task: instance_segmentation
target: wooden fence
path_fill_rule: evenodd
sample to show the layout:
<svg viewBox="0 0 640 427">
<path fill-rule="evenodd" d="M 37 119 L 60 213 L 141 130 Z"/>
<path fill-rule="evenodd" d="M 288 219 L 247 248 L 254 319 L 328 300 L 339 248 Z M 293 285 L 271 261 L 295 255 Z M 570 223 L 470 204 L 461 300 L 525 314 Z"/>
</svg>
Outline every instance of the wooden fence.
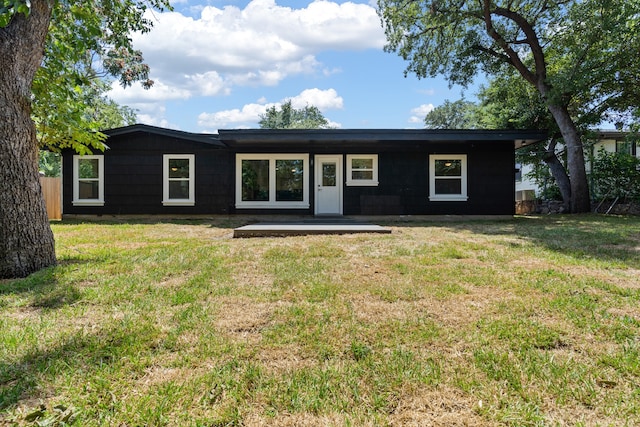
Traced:
<svg viewBox="0 0 640 427">
<path fill-rule="evenodd" d="M 49 220 L 50 219 L 58 220 L 62 219 L 61 198 L 61 178 L 57 177 L 56 178 L 50 177 L 40 177 L 41 186 L 46 205 Z"/>
</svg>

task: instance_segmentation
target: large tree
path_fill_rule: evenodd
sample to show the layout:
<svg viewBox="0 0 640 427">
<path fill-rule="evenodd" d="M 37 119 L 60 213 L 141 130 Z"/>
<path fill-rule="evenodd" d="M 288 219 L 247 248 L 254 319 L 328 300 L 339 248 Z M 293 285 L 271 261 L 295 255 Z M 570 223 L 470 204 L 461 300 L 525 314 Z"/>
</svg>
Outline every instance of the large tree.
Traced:
<svg viewBox="0 0 640 427">
<path fill-rule="evenodd" d="M 564 203 L 565 212 L 569 212 L 571 208 L 571 182 L 565 166 L 562 160 L 564 150 L 557 149 L 562 146 L 562 137 L 557 125 L 545 104 L 539 92 L 516 74 L 513 70 L 508 69 L 492 78 L 487 85 L 481 88 L 478 94 L 480 104 L 478 109 L 480 121 L 483 127 L 500 129 L 520 129 L 524 128 L 546 130 L 549 135 L 547 140 L 524 147 L 517 151 L 516 156 L 519 163 L 530 164 L 539 175 L 546 176 L 550 173 L 557 185 Z M 578 105 L 570 105 L 569 110 L 573 119 L 581 130 L 588 125 L 582 121 L 585 117 Z M 548 171 L 540 169 L 542 161 L 548 167 Z"/>
<path fill-rule="evenodd" d="M 56 264 L 54 240 L 48 221 L 38 177 L 38 144 L 35 125 L 32 119 L 32 98 L 51 93 L 53 97 L 70 95 L 69 106 L 74 107 L 74 89 L 102 72 L 116 75 L 122 84 L 127 85 L 140 78 L 148 85 L 153 83 L 147 80 L 148 68 L 142 63 L 140 54 L 133 49 L 130 35 L 132 31 L 148 31 L 152 23 L 143 16 L 148 7 L 160 8 L 170 7 L 167 0 L 87 0 L 80 2 L 45 0 L 4 0 L 0 5 L 0 278 L 22 277 L 41 269 Z M 60 130 L 58 140 L 72 147 L 91 145 L 100 146 L 100 140 L 95 140 L 93 129 L 81 126 L 71 107 L 68 116 L 71 128 Z M 65 116 L 65 103 L 55 103 L 61 116 Z M 96 64 L 104 64 L 103 71 L 91 72 Z"/>
<path fill-rule="evenodd" d="M 316 106 L 308 105 L 300 109 L 293 108 L 291 99 L 283 104 L 279 109 L 274 106 L 267 109 L 265 114 L 261 115 L 259 123 L 260 127 L 264 129 L 325 129 L 330 127 L 328 120 L 327 120 Z"/>
<path fill-rule="evenodd" d="M 566 148 L 570 187 L 571 212 L 585 212 L 591 209 L 582 143 L 579 131 L 569 111 L 569 105 L 576 96 L 590 90 L 599 95 L 594 98 L 593 111 L 597 112 L 599 105 L 606 101 L 613 104 L 622 89 L 637 92 L 638 72 L 628 65 L 640 62 L 640 24 L 640 2 L 622 0 L 378 0 L 379 10 L 387 38 L 386 50 L 396 52 L 409 62 L 406 72 L 412 72 L 421 77 L 432 77 L 443 73 L 451 83 L 466 85 L 480 72 L 490 75 L 511 66 L 520 77 L 536 89 L 557 125 Z"/>
</svg>

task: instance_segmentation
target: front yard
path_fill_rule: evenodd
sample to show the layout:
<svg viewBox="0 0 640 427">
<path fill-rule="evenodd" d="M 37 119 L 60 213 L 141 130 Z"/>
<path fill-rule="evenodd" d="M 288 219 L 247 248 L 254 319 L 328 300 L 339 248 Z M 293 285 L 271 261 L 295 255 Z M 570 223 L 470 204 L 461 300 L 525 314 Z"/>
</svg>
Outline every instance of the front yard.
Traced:
<svg viewBox="0 0 640 427">
<path fill-rule="evenodd" d="M 388 223 L 393 234 L 244 239 L 231 239 L 234 220 L 213 221 L 53 223 L 60 265 L 22 280 L 0 282 L 0 425 L 74 424 L 79 426 L 368 425 L 428 426 L 640 425 L 640 217 L 542 216 L 492 222 Z"/>
</svg>

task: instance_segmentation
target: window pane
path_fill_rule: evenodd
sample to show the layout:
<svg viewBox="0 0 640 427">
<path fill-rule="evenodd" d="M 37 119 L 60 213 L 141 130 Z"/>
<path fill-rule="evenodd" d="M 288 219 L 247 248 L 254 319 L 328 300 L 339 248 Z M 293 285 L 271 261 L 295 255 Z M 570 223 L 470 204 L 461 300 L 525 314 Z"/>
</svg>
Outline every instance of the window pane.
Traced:
<svg viewBox="0 0 640 427">
<path fill-rule="evenodd" d="M 189 178 L 189 159 L 169 159 L 169 178 Z"/>
<path fill-rule="evenodd" d="M 99 182 L 96 180 L 84 181 L 80 180 L 78 184 L 78 199 L 99 199 Z"/>
<path fill-rule="evenodd" d="M 322 185 L 326 187 L 331 187 L 336 186 L 336 163 L 322 163 L 322 170 L 323 173 L 322 178 Z"/>
<path fill-rule="evenodd" d="M 169 199 L 189 199 L 189 180 L 177 180 L 175 181 L 169 181 Z"/>
<path fill-rule="evenodd" d="M 352 169 L 373 169 L 373 159 L 352 159 Z"/>
<path fill-rule="evenodd" d="M 303 159 L 296 159 L 294 160 L 276 160 L 276 201 L 303 201 Z"/>
<path fill-rule="evenodd" d="M 99 176 L 99 169 L 98 165 L 100 160 L 96 159 L 79 159 L 78 162 L 79 179 L 92 178 L 97 179 Z"/>
<path fill-rule="evenodd" d="M 373 178 L 373 171 L 358 171 L 354 170 L 353 172 L 352 170 L 352 179 L 355 180 L 372 180 Z"/>
<path fill-rule="evenodd" d="M 269 201 L 269 160 L 242 160 L 242 201 Z"/>
<path fill-rule="evenodd" d="M 627 154 L 632 154 L 632 146 L 631 142 L 626 142 L 616 141 L 616 153 Z"/>
<path fill-rule="evenodd" d="M 461 160 L 435 160 L 435 176 L 461 176 Z"/>
<path fill-rule="evenodd" d="M 462 181 L 459 179 L 435 179 L 435 193 L 439 195 L 444 194 L 462 194 Z"/>
</svg>

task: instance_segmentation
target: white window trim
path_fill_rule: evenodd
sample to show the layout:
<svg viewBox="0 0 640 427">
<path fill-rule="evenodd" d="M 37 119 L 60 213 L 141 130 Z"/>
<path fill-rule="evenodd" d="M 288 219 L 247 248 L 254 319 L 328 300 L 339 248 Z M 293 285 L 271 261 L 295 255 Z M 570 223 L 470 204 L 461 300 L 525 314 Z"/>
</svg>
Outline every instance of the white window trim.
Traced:
<svg viewBox="0 0 640 427">
<path fill-rule="evenodd" d="M 75 206 L 104 206 L 104 155 L 73 155 L 73 197 L 72 204 Z M 80 180 L 79 175 L 79 161 L 82 159 L 98 159 L 98 199 L 79 199 L 79 184 Z"/>
<path fill-rule="evenodd" d="M 236 154 L 236 186 L 235 207 L 241 209 L 250 209 L 254 208 L 263 209 L 304 209 L 310 207 L 309 200 L 309 175 L 310 171 L 308 154 Z M 303 160 L 303 201 L 276 201 L 276 171 L 275 164 L 276 160 Z M 269 201 L 242 201 L 242 160 L 269 160 Z"/>
<path fill-rule="evenodd" d="M 429 155 L 429 178 L 430 182 L 429 188 L 430 190 L 429 201 L 468 201 L 467 188 L 467 182 L 468 178 L 467 173 L 467 155 L 463 154 L 449 154 L 447 155 Z M 438 179 L 461 179 L 461 194 L 445 194 L 439 195 L 435 194 L 435 184 L 436 180 L 435 171 L 435 164 L 436 160 L 461 160 L 461 174 L 460 178 L 456 177 L 438 177 Z"/>
<path fill-rule="evenodd" d="M 346 155 L 347 167 L 347 175 L 346 186 L 378 186 L 379 183 L 378 178 L 378 154 L 365 155 Z M 372 179 L 353 179 L 352 176 L 353 175 L 352 162 L 355 159 L 373 159 L 373 175 Z"/>
<path fill-rule="evenodd" d="M 191 154 L 165 154 L 163 157 L 163 198 L 162 202 L 163 206 L 195 206 L 195 155 Z M 189 199 L 169 199 L 169 163 L 170 159 L 189 159 Z"/>
</svg>

